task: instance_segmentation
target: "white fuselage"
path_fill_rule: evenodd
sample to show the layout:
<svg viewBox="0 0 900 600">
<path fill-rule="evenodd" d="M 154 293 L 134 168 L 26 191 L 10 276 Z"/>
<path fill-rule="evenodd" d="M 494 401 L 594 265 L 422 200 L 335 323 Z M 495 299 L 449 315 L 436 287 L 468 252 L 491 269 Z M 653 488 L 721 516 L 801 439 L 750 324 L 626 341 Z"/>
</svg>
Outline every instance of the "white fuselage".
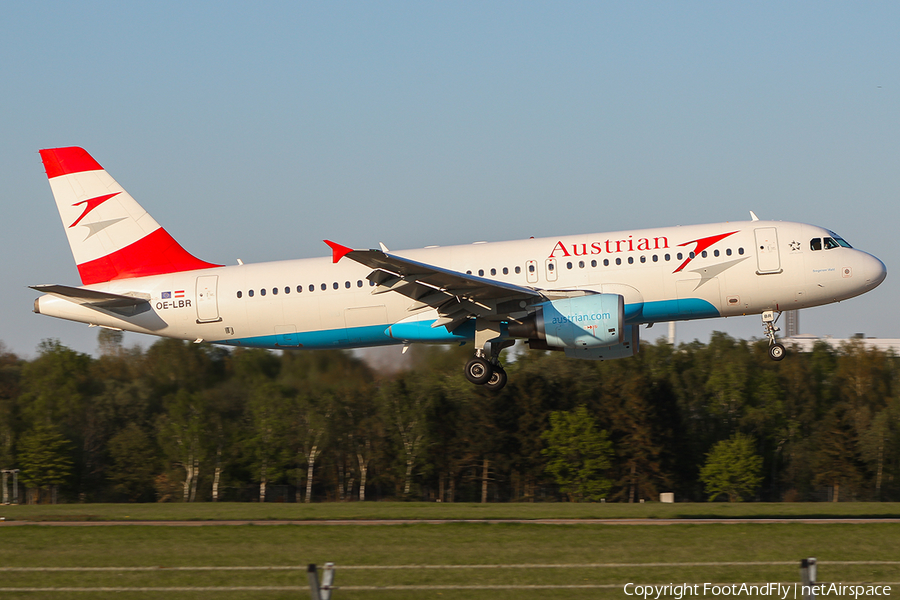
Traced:
<svg viewBox="0 0 900 600">
<path fill-rule="evenodd" d="M 635 324 L 729 316 L 805 308 L 847 299 L 872 289 L 885 278 L 885 267 L 877 258 L 846 246 L 825 247 L 820 240 L 841 239 L 827 229 L 798 223 L 749 221 L 430 248 L 396 252 L 399 256 L 464 273 L 542 290 L 582 290 L 623 295 L 627 323 Z M 334 265 L 329 257 L 221 267 L 112 281 L 84 287 L 118 294 L 137 293 L 150 295 L 149 309 L 136 314 L 92 307 L 45 294 L 35 302 L 35 312 L 90 324 L 162 336 L 231 345 L 276 348 L 345 348 L 414 342 L 444 342 L 472 338 L 464 326 L 451 333 L 444 328 L 405 328 L 393 325 L 403 322 L 432 322 L 438 317 L 434 308 L 414 308 L 412 300 L 394 292 L 372 294 L 376 287 L 366 279 L 372 270 L 348 259 Z"/>
</svg>

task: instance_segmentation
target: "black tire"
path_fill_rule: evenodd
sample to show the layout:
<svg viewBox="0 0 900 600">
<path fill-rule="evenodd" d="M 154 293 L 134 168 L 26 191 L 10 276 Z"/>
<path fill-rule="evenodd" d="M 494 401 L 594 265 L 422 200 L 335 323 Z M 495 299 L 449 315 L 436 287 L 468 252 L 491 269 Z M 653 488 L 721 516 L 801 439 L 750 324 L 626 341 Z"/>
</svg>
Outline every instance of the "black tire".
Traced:
<svg viewBox="0 0 900 600">
<path fill-rule="evenodd" d="M 777 343 L 769 346 L 768 352 L 771 359 L 775 361 L 779 361 L 783 359 L 786 353 L 785 347 L 781 343 Z"/>
<path fill-rule="evenodd" d="M 466 378 L 472 383 L 478 385 L 484 385 L 491 379 L 493 372 L 493 368 L 489 361 L 483 358 L 475 357 L 466 364 L 464 371 Z"/>
<path fill-rule="evenodd" d="M 503 368 L 499 366 L 494 366 L 492 376 L 484 385 L 485 388 L 493 392 L 501 390 L 506 384 L 508 380 L 507 374 Z"/>
</svg>

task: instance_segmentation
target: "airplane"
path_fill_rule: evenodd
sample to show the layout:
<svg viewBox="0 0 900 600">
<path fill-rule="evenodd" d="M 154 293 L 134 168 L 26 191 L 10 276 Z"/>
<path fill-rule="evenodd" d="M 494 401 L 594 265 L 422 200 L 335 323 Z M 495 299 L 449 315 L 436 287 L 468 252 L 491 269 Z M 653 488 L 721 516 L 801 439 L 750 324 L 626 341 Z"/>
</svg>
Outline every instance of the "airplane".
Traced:
<svg viewBox="0 0 900 600">
<path fill-rule="evenodd" d="M 508 382 L 499 354 L 522 338 L 531 349 L 563 351 L 571 359 L 607 360 L 634 356 L 640 349 L 639 326 L 662 322 L 760 314 L 772 359 L 782 360 L 786 348 L 776 338 L 776 321 L 783 311 L 839 302 L 870 291 L 886 278 L 886 267 L 878 258 L 856 249 L 831 230 L 809 224 L 760 220 L 751 212 L 751 221 L 709 224 L 438 247 L 392 252 L 382 244 L 376 249 L 353 249 L 329 240 L 330 257 L 225 266 L 204 261 L 187 252 L 83 148 L 67 147 L 39 151 L 81 279 L 81 286 L 55 284 L 30 286 L 43 294 L 34 301 L 35 313 L 107 328 L 222 345 L 276 349 L 342 349 L 424 343 L 473 343 L 474 355 L 463 370 L 470 382 L 496 392 Z"/>
</svg>

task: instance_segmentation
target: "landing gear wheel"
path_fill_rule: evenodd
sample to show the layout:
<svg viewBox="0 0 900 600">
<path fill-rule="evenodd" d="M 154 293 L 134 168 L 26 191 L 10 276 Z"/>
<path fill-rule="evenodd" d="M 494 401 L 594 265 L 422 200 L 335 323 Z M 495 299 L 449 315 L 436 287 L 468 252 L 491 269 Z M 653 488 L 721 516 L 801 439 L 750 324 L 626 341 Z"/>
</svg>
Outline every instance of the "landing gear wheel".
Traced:
<svg viewBox="0 0 900 600">
<path fill-rule="evenodd" d="M 769 346 L 768 352 L 771 359 L 775 361 L 779 361 L 783 359 L 786 353 L 785 348 L 782 344 L 776 343 Z"/>
<path fill-rule="evenodd" d="M 493 367 L 493 371 L 491 376 L 487 383 L 483 384 L 485 388 L 491 391 L 498 391 L 506 385 L 508 378 L 504 369 L 498 365 Z"/>
<path fill-rule="evenodd" d="M 478 385 L 485 385 L 491 378 L 494 371 L 490 362 L 483 358 L 476 356 L 466 364 L 464 371 L 466 378 L 472 383 Z"/>
</svg>

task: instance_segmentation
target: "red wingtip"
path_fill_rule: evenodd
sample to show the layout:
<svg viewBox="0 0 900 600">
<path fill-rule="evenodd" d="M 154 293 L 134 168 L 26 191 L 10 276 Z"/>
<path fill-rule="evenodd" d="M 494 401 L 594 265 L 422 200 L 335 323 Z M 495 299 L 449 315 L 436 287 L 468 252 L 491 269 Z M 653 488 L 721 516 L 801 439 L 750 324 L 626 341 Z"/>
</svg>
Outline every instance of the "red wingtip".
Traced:
<svg viewBox="0 0 900 600">
<path fill-rule="evenodd" d="M 333 263 L 338 263 L 340 259 L 349 253 L 353 251 L 353 249 L 344 246 L 328 240 L 322 240 L 332 249 L 333 255 Z"/>
</svg>

